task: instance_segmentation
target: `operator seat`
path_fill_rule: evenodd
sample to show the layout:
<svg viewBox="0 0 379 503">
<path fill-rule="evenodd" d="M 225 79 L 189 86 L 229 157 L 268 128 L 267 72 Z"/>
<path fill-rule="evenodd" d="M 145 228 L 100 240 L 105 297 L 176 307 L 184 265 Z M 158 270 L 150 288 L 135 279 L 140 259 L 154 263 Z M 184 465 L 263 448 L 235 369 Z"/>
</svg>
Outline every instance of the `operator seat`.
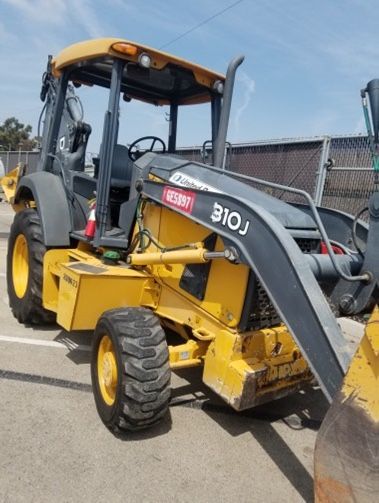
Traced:
<svg viewBox="0 0 379 503">
<path fill-rule="evenodd" d="M 82 121 L 78 121 L 72 125 L 71 142 L 71 147 L 69 151 L 66 155 L 66 159 L 65 164 L 68 169 L 77 172 L 84 172 L 85 168 L 85 154 L 88 142 L 89 137 L 91 133 L 92 129 L 90 125 Z"/>
<path fill-rule="evenodd" d="M 128 199 L 132 176 L 133 164 L 128 155 L 128 149 L 125 145 L 116 144 L 114 148 L 114 155 L 111 169 L 110 198 L 110 208 L 111 222 L 118 222 L 120 205 Z M 93 198 L 96 192 L 99 167 L 99 158 L 94 158 L 95 172 L 93 177 L 86 173 L 72 172 L 72 187 L 78 201 L 82 210 L 81 212 L 75 212 L 74 219 L 74 229 L 83 229 L 86 224 L 86 216 L 83 220 L 83 216 L 87 215 L 88 211 L 88 201 Z"/>
<path fill-rule="evenodd" d="M 117 144 L 114 147 L 114 152 L 112 165 L 111 172 L 111 188 L 120 189 L 130 188 L 132 176 L 133 164 L 131 160 L 128 155 L 128 149 L 125 145 Z"/>
</svg>

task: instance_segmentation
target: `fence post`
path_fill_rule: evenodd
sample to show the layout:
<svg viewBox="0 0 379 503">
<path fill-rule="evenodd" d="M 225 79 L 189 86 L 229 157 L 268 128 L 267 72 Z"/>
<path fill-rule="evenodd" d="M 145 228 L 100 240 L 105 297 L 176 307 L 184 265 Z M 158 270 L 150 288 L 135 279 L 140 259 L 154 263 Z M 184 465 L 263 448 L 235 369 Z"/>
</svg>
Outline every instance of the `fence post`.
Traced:
<svg viewBox="0 0 379 503">
<path fill-rule="evenodd" d="M 321 206 L 322 202 L 323 193 L 326 179 L 327 171 L 327 163 L 329 156 L 330 147 L 331 139 L 330 137 L 325 136 L 323 140 L 322 149 L 319 164 L 318 170 L 316 173 L 316 179 L 314 195 L 314 201 L 317 206 Z"/>
</svg>

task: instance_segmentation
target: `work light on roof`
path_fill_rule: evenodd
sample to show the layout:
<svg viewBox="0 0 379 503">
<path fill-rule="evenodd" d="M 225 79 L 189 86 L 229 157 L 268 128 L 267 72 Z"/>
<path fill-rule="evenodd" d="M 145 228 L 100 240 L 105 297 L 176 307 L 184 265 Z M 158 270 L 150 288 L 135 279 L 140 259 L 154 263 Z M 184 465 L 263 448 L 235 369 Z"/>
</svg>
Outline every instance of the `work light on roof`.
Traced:
<svg viewBox="0 0 379 503">
<path fill-rule="evenodd" d="M 219 94 L 223 95 L 224 86 L 223 82 L 220 80 L 216 80 L 213 85 L 213 90 Z"/>
<path fill-rule="evenodd" d="M 151 64 L 151 58 L 149 54 L 145 53 L 141 53 L 138 59 L 139 65 L 145 68 L 150 68 Z"/>
</svg>

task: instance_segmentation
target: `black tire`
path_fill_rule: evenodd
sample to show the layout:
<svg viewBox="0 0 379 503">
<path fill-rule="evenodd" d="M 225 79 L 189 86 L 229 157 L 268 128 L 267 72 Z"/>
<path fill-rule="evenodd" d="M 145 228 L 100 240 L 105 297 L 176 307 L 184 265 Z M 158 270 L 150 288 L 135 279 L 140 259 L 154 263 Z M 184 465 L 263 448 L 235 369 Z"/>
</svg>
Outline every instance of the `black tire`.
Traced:
<svg viewBox="0 0 379 503">
<path fill-rule="evenodd" d="M 26 209 L 16 214 L 11 227 L 8 241 L 7 264 L 7 284 L 10 307 L 15 317 L 20 323 L 35 324 L 48 324 L 55 322 L 56 314 L 43 308 L 42 303 L 43 267 L 43 258 L 46 251 L 46 248 L 43 242 L 43 236 L 39 216 L 36 210 L 32 209 Z M 22 234 L 27 242 L 28 268 L 26 291 L 20 296 L 16 294 L 15 287 L 15 280 L 13 277 L 13 264 L 15 244 L 17 239 Z"/>
<path fill-rule="evenodd" d="M 150 427 L 161 421 L 167 415 L 171 391 L 170 386 L 171 371 L 169 364 L 169 355 L 165 334 L 156 315 L 145 307 L 117 309 L 106 311 L 99 320 L 96 327 L 92 347 L 91 370 L 92 383 L 95 401 L 98 412 L 103 422 L 111 431 L 116 432 L 121 430 L 134 431 Z M 115 383 L 114 404 L 107 404 L 101 392 L 98 370 L 98 357 L 100 344 L 104 336 L 108 336 L 112 342 L 117 368 L 117 383 Z"/>
</svg>

